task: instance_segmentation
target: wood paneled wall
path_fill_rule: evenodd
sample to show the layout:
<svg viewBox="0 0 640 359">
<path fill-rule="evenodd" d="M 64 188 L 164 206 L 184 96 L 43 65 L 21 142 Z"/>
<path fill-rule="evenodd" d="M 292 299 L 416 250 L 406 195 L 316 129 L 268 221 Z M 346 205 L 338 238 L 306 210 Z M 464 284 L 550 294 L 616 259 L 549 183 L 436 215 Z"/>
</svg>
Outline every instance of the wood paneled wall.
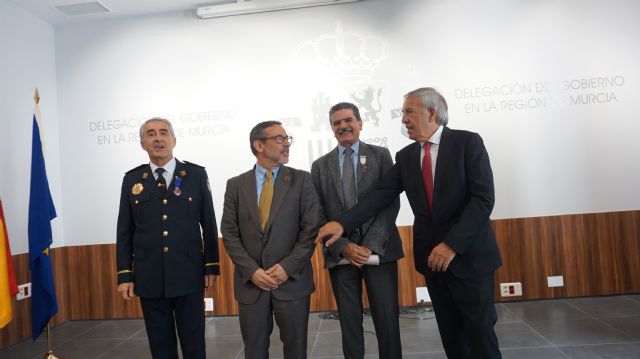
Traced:
<svg viewBox="0 0 640 359">
<path fill-rule="evenodd" d="M 640 211 L 602 213 L 496 220 L 493 224 L 504 264 L 496 273 L 496 284 L 503 282 L 523 282 L 523 297 L 501 298 L 496 287 L 496 298 L 501 301 L 636 293 L 640 293 Z M 138 300 L 123 301 L 116 290 L 115 275 L 115 244 L 105 244 L 56 248 L 52 254 L 60 313 L 51 321 L 53 325 L 69 320 L 132 318 L 142 318 Z M 412 230 L 410 226 L 399 227 L 406 257 L 399 261 L 399 297 L 401 306 L 412 306 L 416 304 L 415 287 L 424 286 L 424 278 L 414 270 L 412 251 Z M 206 296 L 214 298 L 215 311 L 209 315 L 237 315 L 237 303 L 233 296 L 233 266 L 220 241 L 221 255 L 221 275 L 216 286 L 207 290 Z M 311 299 L 311 311 L 322 311 L 336 309 L 327 270 L 322 269 L 323 262 L 319 246 L 312 258 L 316 290 Z M 0 331 L 0 349 L 30 337 L 30 300 L 14 302 L 14 321 Z M 13 256 L 18 283 L 30 282 L 30 275 L 27 254 Z M 547 288 L 547 276 L 564 275 L 564 287 Z"/>
</svg>

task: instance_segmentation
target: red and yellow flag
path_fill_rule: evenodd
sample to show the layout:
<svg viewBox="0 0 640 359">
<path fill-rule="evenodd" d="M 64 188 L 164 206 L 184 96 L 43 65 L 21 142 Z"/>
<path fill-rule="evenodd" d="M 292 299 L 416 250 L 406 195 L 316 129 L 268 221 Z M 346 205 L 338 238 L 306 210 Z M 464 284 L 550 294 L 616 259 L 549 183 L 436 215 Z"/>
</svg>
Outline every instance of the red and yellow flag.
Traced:
<svg viewBox="0 0 640 359">
<path fill-rule="evenodd" d="M 4 327 L 13 319 L 13 310 L 12 297 L 16 295 L 18 292 L 12 258 L 8 238 L 2 205 L 2 201 L 0 199 L 0 328 Z"/>
</svg>

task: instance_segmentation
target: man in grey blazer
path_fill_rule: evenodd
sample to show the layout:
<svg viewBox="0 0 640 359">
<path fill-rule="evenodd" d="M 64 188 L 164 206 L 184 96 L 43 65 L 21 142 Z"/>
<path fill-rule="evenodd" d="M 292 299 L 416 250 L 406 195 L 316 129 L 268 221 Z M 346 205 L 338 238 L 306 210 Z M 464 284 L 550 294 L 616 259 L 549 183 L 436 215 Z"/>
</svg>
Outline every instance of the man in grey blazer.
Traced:
<svg viewBox="0 0 640 359">
<path fill-rule="evenodd" d="M 234 295 L 239 304 L 240 327 L 245 347 L 245 358 L 257 359 L 269 357 L 269 339 L 273 329 L 274 316 L 279 329 L 282 342 L 284 358 L 306 358 L 308 317 L 311 293 L 315 290 L 310 259 L 315 247 L 314 240 L 320 224 L 318 199 L 309 173 L 285 166 L 289 158 L 289 150 L 292 140 L 280 123 L 275 121 L 266 121 L 255 126 L 250 133 L 250 147 L 258 162 L 254 168 L 228 181 L 225 196 L 221 228 L 224 246 L 234 265 Z"/>
<path fill-rule="evenodd" d="M 402 357 L 399 323 L 398 282 L 397 260 L 403 257 L 402 243 L 395 222 L 400 206 L 398 197 L 391 205 L 358 228 L 351 236 L 341 238 L 330 247 L 323 247 L 325 266 L 329 270 L 333 291 L 336 298 L 341 326 L 343 352 L 346 359 L 363 358 L 365 353 L 363 330 L 362 280 L 364 279 L 377 338 L 379 357 L 392 359 Z M 315 187 L 319 195 L 324 219 L 332 221 L 362 198 L 368 195 L 387 170 L 394 166 L 388 148 L 367 144 L 358 139 L 363 125 L 358 108 L 353 104 L 344 102 L 334 105 L 329 112 L 330 124 L 338 143 L 338 147 L 313 162 L 311 172 Z M 365 263 L 372 256 L 377 256 L 380 264 L 370 265 Z"/>
</svg>

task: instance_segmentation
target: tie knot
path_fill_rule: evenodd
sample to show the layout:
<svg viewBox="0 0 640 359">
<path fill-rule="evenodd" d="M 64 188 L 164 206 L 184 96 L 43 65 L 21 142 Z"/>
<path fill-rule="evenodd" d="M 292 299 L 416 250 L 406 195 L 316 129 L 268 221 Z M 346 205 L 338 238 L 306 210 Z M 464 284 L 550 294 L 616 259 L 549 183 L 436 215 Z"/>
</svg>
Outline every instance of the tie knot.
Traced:
<svg viewBox="0 0 640 359">
<path fill-rule="evenodd" d="M 430 149 L 431 143 L 428 141 L 424 143 L 424 146 L 425 150 L 429 151 Z"/>
<path fill-rule="evenodd" d="M 269 180 L 273 179 L 272 178 L 272 173 L 273 175 L 272 171 L 268 170 L 267 170 L 265 174 L 266 175 L 266 179 Z"/>
<path fill-rule="evenodd" d="M 162 176 L 166 170 L 163 168 L 160 167 L 155 170 L 155 171 L 158 176 Z"/>
<path fill-rule="evenodd" d="M 344 152 L 344 156 L 348 158 L 350 157 L 353 152 L 354 152 L 352 148 L 345 148 Z"/>
</svg>

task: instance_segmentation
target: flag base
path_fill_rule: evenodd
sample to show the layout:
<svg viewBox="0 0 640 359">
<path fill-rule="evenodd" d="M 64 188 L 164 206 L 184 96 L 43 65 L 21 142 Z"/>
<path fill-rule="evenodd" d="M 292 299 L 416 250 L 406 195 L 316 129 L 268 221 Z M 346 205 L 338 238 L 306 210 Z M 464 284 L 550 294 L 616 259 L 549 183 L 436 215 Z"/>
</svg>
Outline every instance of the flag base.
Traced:
<svg viewBox="0 0 640 359">
<path fill-rule="evenodd" d="M 44 359 L 58 359 L 58 357 L 54 355 L 55 354 L 51 351 L 49 351 L 45 354 Z"/>
</svg>

